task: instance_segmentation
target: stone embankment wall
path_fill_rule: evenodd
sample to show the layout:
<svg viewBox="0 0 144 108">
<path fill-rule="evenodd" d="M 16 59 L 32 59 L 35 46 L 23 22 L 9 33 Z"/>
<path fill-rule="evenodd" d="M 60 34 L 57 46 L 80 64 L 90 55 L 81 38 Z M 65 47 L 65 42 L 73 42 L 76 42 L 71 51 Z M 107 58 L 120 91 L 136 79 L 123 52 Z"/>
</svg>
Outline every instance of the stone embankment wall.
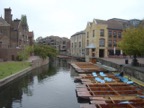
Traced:
<svg viewBox="0 0 144 108">
<path fill-rule="evenodd" d="M 128 77 L 133 77 L 144 82 L 144 70 L 140 69 L 127 65 L 123 65 L 123 67 L 121 67 L 120 68 L 120 64 L 114 63 L 110 61 L 102 60 L 104 59 L 97 58 L 97 61 L 104 65 L 112 67 L 116 69 L 120 69 L 121 70 L 123 68 L 124 71 L 126 75 L 130 76 Z"/>
<path fill-rule="evenodd" d="M 29 67 L 12 75 L 0 80 L 0 87 L 1 87 L 7 84 L 15 79 L 20 77 L 26 74 L 32 70 L 36 68 L 40 67 L 49 63 L 49 58 L 48 58 L 44 60 L 40 58 L 38 58 L 29 62 L 31 62 L 31 67 Z"/>
<path fill-rule="evenodd" d="M 47 64 L 49 63 L 49 58 L 45 59 L 38 58 L 36 59 L 31 61 L 31 64 L 32 68 L 36 68 Z"/>
</svg>

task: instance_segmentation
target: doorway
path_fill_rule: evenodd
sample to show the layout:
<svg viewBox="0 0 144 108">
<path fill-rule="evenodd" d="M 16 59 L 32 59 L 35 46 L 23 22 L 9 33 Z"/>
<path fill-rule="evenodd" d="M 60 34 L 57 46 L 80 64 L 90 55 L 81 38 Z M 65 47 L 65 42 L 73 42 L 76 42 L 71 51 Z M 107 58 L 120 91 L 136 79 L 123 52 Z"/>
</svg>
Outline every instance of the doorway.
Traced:
<svg viewBox="0 0 144 108">
<path fill-rule="evenodd" d="M 104 57 L 104 49 L 99 49 L 99 57 Z"/>
</svg>

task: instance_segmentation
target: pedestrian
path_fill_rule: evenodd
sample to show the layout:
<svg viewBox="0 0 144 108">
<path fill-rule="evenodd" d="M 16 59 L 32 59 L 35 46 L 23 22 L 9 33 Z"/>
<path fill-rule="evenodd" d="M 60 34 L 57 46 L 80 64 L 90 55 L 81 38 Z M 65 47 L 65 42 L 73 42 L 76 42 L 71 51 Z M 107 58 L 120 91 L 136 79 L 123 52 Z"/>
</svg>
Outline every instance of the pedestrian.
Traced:
<svg viewBox="0 0 144 108">
<path fill-rule="evenodd" d="M 125 64 L 128 64 L 128 57 L 126 55 L 125 60 Z"/>
</svg>

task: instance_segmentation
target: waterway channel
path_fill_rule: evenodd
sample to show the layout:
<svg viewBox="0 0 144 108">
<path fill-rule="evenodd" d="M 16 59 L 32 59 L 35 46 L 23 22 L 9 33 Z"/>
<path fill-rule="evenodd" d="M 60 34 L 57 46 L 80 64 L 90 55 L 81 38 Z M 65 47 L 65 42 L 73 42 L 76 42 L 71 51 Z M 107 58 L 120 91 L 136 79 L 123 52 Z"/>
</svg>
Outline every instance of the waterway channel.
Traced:
<svg viewBox="0 0 144 108">
<path fill-rule="evenodd" d="M 75 84 L 73 81 L 73 75 L 70 68 L 70 65 L 68 64 L 69 60 L 61 59 L 57 59 L 50 63 L 49 64 L 39 68 L 33 70 L 24 76 L 16 80 L 4 87 L 0 89 L 0 108 L 79 108 L 79 104 L 77 101 L 77 100 L 75 92 Z"/>
</svg>

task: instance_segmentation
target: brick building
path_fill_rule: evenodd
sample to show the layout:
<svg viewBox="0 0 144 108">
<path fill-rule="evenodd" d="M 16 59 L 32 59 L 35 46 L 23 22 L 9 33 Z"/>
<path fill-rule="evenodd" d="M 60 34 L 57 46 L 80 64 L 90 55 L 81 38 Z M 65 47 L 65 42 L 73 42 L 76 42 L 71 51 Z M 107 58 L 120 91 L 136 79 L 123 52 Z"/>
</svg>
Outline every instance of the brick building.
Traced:
<svg viewBox="0 0 144 108">
<path fill-rule="evenodd" d="M 32 42 L 34 37 L 33 32 L 29 32 L 26 16 L 24 15 L 22 15 L 21 19 L 17 19 L 13 20 L 12 19 L 11 9 L 9 8 L 5 8 L 4 11 L 4 18 L 0 17 L 0 58 L 1 62 L 3 60 L 16 60 L 17 54 L 19 51 L 24 49 L 24 47 L 30 44 L 32 45 Z"/>
</svg>

